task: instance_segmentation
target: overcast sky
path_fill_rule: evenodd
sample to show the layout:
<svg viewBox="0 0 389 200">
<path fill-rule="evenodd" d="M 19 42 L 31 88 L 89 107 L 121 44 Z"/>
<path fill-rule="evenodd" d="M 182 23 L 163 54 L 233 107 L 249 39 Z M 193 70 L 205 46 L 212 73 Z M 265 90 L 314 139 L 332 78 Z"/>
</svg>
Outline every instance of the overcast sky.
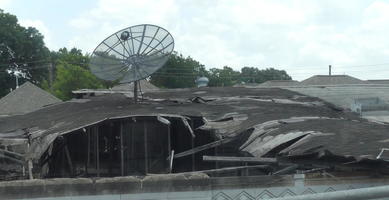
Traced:
<svg viewBox="0 0 389 200">
<path fill-rule="evenodd" d="M 97 0 L 69 0 L 65 1 L 45 0 L 0 0 L 0 8 L 17 16 L 22 25 L 36 27 L 45 37 L 45 43 L 52 50 L 57 50 L 62 47 L 76 47 L 90 53 L 100 41 L 118 30 L 129 26 L 146 23 L 159 25 L 169 30 L 175 39 L 175 50 L 186 56 L 190 56 L 204 64 L 207 68 L 229 66 L 237 70 L 244 66 L 253 66 L 261 68 L 272 67 L 286 70 L 295 80 L 301 80 L 316 74 L 328 74 L 328 64 L 333 65 L 333 73 L 338 74 L 348 74 L 363 79 L 389 79 L 389 1 L 357 0 L 295 0 L 291 1 L 281 0 L 264 1 L 260 0 Z"/>
</svg>

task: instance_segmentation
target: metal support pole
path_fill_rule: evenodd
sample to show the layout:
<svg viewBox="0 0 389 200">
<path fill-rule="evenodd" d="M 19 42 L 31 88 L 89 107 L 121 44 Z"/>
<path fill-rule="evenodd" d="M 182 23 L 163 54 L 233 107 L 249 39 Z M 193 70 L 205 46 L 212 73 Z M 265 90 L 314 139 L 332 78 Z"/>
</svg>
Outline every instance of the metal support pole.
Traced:
<svg viewBox="0 0 389 200">
<path fill-rule="evenodd" d="M 134 94 L 133 93 L 134 97 L 134 103 L 137 103 L 138 99 L 138 81 L 134 81 L 136 82 L 133 82 Z"/>
</svg>

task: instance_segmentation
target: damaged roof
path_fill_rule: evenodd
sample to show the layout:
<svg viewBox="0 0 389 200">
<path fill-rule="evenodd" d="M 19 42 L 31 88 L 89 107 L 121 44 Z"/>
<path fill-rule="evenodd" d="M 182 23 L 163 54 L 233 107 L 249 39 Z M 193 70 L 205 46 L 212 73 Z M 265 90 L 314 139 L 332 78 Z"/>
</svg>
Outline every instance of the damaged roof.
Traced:
<svg viewBox="0 0 389 200">
<path fill-rule="evenodd" d="M 163 115 L 203 117 L 205 124 L 198 129 L 210 130 L 217 139 L 236 138 L 249 131 L 249 135 L 237 148 L 241 151 L 257 157 L 298 156 L 315 153 L 319 155 L 328 155 L 328 153 L 358 160 L 364 158 L 375 159 L 382 149 L 388 146 L 389 125 L 369 122 L 360 118 L 355 114 L 344 111 L 333 105 L 316 98 L 302 95 L 298 93 L 277 88 L 203 88 L 163 90 L 148 93 L 140 104 L 133 104 L 131 99 L 121 94 L 112 94 L 95 97 L 88 99 L 77 99 L 42 109 L 23 115 L 0 118 L 0 145 L 6 145 L 12 143 L 25 143 L 29 138 L 31 142 L 31 148 L 27 153 L 31 158 L 36 159 L 45 151 L 50 143 L 58 136 L 110 119 L 138 116 L 165 116 Z"/>
</svg>

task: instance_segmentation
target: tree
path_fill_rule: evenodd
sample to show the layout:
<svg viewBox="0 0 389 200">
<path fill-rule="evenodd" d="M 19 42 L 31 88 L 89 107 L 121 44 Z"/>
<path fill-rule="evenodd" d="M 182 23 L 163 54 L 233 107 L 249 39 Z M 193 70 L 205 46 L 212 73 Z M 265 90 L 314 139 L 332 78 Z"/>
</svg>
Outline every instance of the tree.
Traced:
<svg viewBox="0 0 389 200">
<path fill-rule="evenodd" d="M 210 87 L 225 86 L 232 86 L 238 83 L 244 82 L 247 83 L 262 83 L 269 80 L 291 80 L 291 77 L 283 70 L 278 70 L 273 68 L 259 69 L 255 67 L 243 67 L 240 72 L 232 69 L 231 67 L 225 66 L 222 69 L 218 68 L 212 68 L 208 70 L 200 63 L 190 57 L 185 58 L 180 54 L 174 52 L 170 57 L 165 65 L 151 76 L 151 82 L 159 87 L 166 88 L 182 88 L 195 87 L 195 80 L 202 75 L 208 77 Z"/>
<path fill-rule="evenodd" d="M 82 52 L 82 50 L 75 48 L 70 49 L 70 51 L 65 47 L 63 48 L 61 48 L 57 51 L 53 51 L 50 53 L 51 57 L 51 61 L 52 61 L 54 65 L 57 65 L 65 62 L 69 64 L 77 65 L 85 69 L 89 69 L 88 65 L 90 60 L 88 55 L 84 55 Z"/>
<path fill-rule="evenodd" d="M 292 78 L 283 70 L 279 70 L 272 68 L 267 68 L 263 70 L 259 70 L 258 68 L 252 67 L 243 67 L 241 70 L 240 76 L 240 80 L 241 82 L 250 83 L 262 83 L 269 80 L 291 80 Z"/>
<path fill-rule="evenodd" d="M 266 68 L 265 70 L 261 70 L 262 73 L 264 77 L 265 81 L 270 80 L 290 80 L 293 78 L 286 73 L 287 72 L 283 70 L 279 70 L 272 68 Z"/>
<path fill-rule="evenodd" d="M 54 95 L 63 100 L 68 100 L 72 98 L 72 91 L 75 90 L 88 88 L 89 89 L 104 88 L 103 84 L 89 71 L 80 66 L 76 65 L 69 64 L 64 62 L 60 64 L 56 67 L 56 78 L 53 84 L 52 88 Z"/>
<path fill-rule="evenodd" d="M 209 86 L 231 86 L 237 83 L 239 78 L 240 72 L 236 71 L 234 71 L 231 67 L 225 66 L 224 65 L 223 69 L 214 68 L 210 69 L 210 73 L 209 71 L 210 76 L 209 79 L 210 79 Z"/>
<path fill-rule="evenodd" d="M 0 9 L 0 43 L 3 45 L 0 45 L 0 97 L 6 95 L 9 91 L 10 88 L 15 88 L 16 83 L 13 74 L 16 71 L 21 74 L 20 79 L 20 84 L 27 80 L 28 80 L 36 84 L 39 84 L 47 78 L 48 73 L 47 67 L 45 67 L 49 57 L 49 49 L 44 45 L 43 36 L 37 29 L 30 27 L 26 28 L 19 25 L 16 16 L 6 13 Z M 7 48 L 11 49 L 14 53 L 14 59 L 10 54 Z M 18 68 L 14 65 L 12 63 L 18 63 Z"/>
<path fill-rule="evenodd" d="M 195 86 L 195 80 L 200 76 L 206 73 L 206 68 L 197 61 L 189 57 L 184 58 L 181 54 L 179 55 L 175 51 L 169 58 L 167 62 L 163 67 L 153 74 L 151 75 L 150 80 L 151 78 L 151 83 L 159 87 L 164 88 L 186 88 Z"/>
<path fill-rule="evenodd" d="M 90 59 L 88 55 L 84 55 L 81 50 L 73 47 L 70 51 L 66 48 L 62 48 L 57 51 L 51 51 L 51 61 L 55 67 L 53 71 L 55 72 L 52 88 L 51 89 L 48 81 L 43 81 L 42 87 L 46 90 L 52 93 L 59 98 L 63 100 L 68 100 L 72 98 L 72 91 L 80 89 L 91 89 L 112 87 L 116 82 L 110 82 L 99 79 L 89 71 L 89 61 Z"/>
</svg>

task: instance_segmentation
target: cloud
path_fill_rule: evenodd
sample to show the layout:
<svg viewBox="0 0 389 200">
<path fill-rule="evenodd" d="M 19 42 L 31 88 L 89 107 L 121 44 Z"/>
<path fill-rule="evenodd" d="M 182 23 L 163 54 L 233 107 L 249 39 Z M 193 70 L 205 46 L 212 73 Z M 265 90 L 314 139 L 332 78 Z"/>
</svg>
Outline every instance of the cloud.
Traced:
<svg viewBox="0 0 389 200">
<path fill-rule="evenodd" d="M 2 10 L 6 9 L 10 6 L 11 2 L 11 0 L 0 0 L 0 9 L 4 9 Z"/>
<path fill-rule="evenodd" d="M 237 70 L 244 66 L 269 67 L 274 67 L 287 70 L 293 77 L 300 80 L 317 73 L 326 74 L 328 65 L 332 64 L 335 73 L 348 73 L 363 78 L 378 77 L 373 72 L 359 73 L 360 69 L 345 67 L 361 64 L 388 62 L 389 44 L 387 37 L 389 33 L 389 3 L 382 1 L 359 1 L 345 0 L 340 2 L 335 0 L 317 1 L 299 0 L 295 1 L 235 0 L 192 1 L 188 0 L 169 0 L 165 1 L 149 0 L 99 0 L 95 7 L 70 20 L 69 24 L 74 33 L 68 43 L 89 52 L 102 40 L 117 30 L 133 25 L 146 23 L 157 24 L 169 30 L 175 38 L 176 50 L 201 62 L 209 68 L 214 67 L 230 66 Z M 384 72 L 388 75 L 389 71 Z"/>
<path fill-rule="evenodd" d="M 44 41 L 47 47 L 51 49 L 55 49 L 58 47 L 54 44 L 51 32 L 44 22 L 40 20 L 26 19 L 20 19 L 19 21 L 20 25 L 24 26 L 25 27 L 33 27 L 37 29 L 44 37 Z"/>
</svg>

